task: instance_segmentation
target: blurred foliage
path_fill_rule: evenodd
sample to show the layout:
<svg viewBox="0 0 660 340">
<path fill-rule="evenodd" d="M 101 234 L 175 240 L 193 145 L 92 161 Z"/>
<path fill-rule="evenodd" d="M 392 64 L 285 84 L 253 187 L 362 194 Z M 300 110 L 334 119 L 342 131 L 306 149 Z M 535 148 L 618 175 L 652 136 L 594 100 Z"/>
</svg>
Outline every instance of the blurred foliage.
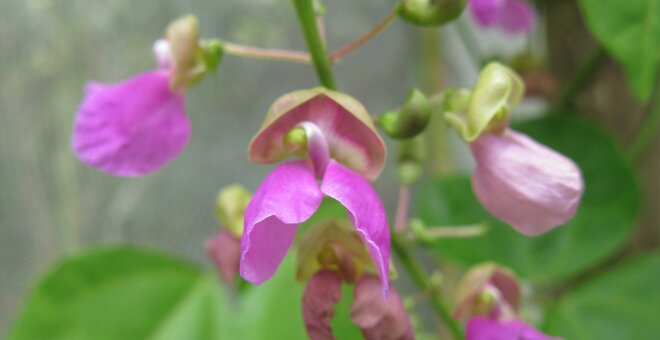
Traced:
<svg viewBox="0 0 660 340">
<path fill-rule="evenodd" d="M 658 268 L 660 268 L 660 252 L 654 252 L 631 258 L 624 263 L 597 276 L 581 285 L 560 300 L 547 316 L 545 329 L 551 334 L 560 334 L 567 339 L 580 340 L 656 339 L 658 335 L 658 327 L 660 323 L 660 290 L 658 290 Z"/>
<path fill-rule="evenodd" d="M 645 101 L 650 98 L 660 67 L 660 1 L 654 0 L 579 0 L 586 21 L 591 31 L 607 50 L 623 64 L 629 79 L 630 86 L 641 101 Z"/>
<path fill-rule="evenodd" d="M 586 190 L 576 216 L 566 224 L 538 237 L 532 238 L 523 236 L 510 227 L 490 216 L 481 206 L 472 192 L 469 179 L 461 176 L 441 179 L 423 188 L 416 200 L 420 216 L 428 226 L 463 225 L 485 222 L 490 226 L 484 235 L 473 238 L 452 238 L 438 240 L 434 247 L 440 255 L 456 260 L 465 265 L 471 265 L 490 260 L 510 267 L 521 276 L 536 283 L 549 283 L 568 278 L 598 263 L 613 253 L 628 239 L 639 209 L 640 195 L 633 172 L 610 137 L 599 130 L 580 120 L 563 118 L 545 118 L 525 123 L 513 128 L 529 135 L 574 160 L 583 172 Z"/>
</svg>

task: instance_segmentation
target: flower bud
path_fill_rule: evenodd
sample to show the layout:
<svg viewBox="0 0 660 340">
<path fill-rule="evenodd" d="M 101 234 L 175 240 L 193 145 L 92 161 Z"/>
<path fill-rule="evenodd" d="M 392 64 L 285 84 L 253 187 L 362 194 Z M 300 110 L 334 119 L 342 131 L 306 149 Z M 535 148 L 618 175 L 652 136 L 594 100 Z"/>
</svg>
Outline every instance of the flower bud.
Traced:
<svg viewBox="0 0 660 340">
<path fill-rule="evenodd" d="M 519 75 L 509 68 L 496 62 L 490 62 L 482 71 L 469 97 L 465 98 L 465 92 L 458 92 L 454 94 L 454 98 L 448 95 L 450 104 L 446 104 L 445 118 L 459 133 L 464 140 L 470 142 L 479 137 L 482 133 L 490 131 L 501 131 L 506 127 L 510 114 L 522 97 L 524 92 L 524 84 Z"/>
<path fill-rule="evenodd" d="M 430 121 L 431 113 L 431 107 L 427 98 L 422 92 L 416 89 L 412 89 L 409 93 L 405 103 L 399 111 L 391 111 L 384 114 L 377 121 L 378 124 L 388 136 L 398 139 L 406 139 L 411 138 L 424 131 Z"/>
<path fill-rule="evenodd" d="M 397 168 L 397 176 L 401 184 L 406 185 L 411 185 L 418 181 L 422 175 L 423 171 L 424 160 L 426 159 L 426 152 L 425 143 L 421 135 L 417 137 L 398 143 Z"/>
<path fill-rule="evenodd" d="M 220 274 L 221 279 L 226 283 L 231 284 L 235 279 L 239 272 L 239 267 L 241 251 L 240 250 L 241 240 L 227 230 L 220 230 L 213 239 L 207 240 L 206 245 L 207 255 L 215 264 Z"/>
<path fill-rule="evenodd" d="M 438 26 L 449 22 L 459 17 L 466 5 L 466 0 L 403 0 L 399 6 L 398 13 L 402 19 L 411 23 L 422 26 Z"/>
<path fill-rule="evenodd" d="M 243 221 L 246 208 L 252 196 L 250 192 L 242 186 L 238 184 L 233 184 L 222 189 L 217 196 L 215 206 L 215 211 L 216 217 L 220 223 L 224 226 L 235 236 L 239 238 L 242 236 L 243 230 Z"/>
<path fill-rule="evenodd" d="M 517 315 L 520 305 L 521 292 L 517 277 L 510 269 L 491 263 L 485 263 L 472 268 L 462 279 L 456 291 L 456 307 L 454 312 L 455 318 L 463 318 L 478 315 L 485 315 L 495 319 L 509 319 Z"/>
</svg>

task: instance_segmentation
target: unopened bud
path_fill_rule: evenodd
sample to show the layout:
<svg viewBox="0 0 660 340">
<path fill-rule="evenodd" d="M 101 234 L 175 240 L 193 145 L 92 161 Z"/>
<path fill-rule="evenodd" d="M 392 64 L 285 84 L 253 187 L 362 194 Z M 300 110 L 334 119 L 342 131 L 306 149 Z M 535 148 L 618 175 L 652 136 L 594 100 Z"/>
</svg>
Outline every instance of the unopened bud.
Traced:
<svg viewBox="0 0 660 340">
<path fill-rule="evenodd" d="M 431 107 L 427 98 L 422 92 L 416 89 L 412 89 L 409 93 L 405 103 L 399 111 L 391 111 L 384 114 L 379 118 L 377 123 L 385 132 L 389 137 L 400 139 L 408 139 L 416 136 L 425 130 L 430 120 L 431 114 Z"/>
<path fill-rule="evenodd" d="M 223 225 L 236 237 L 241 238 L 243 233 L 243 221 L 246 208 L 252 196 L 250 192 L 242 186 L 238 184 L 234 184 L 222 189 L 218 194 L 215 205 L 216 216 L 219 222 Z"/>
</svg>

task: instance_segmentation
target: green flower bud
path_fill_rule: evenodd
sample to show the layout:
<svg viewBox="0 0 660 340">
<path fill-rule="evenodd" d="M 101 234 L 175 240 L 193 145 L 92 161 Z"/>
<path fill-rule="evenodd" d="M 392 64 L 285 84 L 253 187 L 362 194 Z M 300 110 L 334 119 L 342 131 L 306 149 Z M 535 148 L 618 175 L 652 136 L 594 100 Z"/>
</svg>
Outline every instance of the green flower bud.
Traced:
<svg viewBox="0 0 660 340">
<path fill-rule="evenodd" d="M 241 238 L 243 233 L 243 221 L 246 208 L 251 199 L 252 195 L 249 191 L 239 184 L 234 184 L 221 189 L 216 197 L 215 210 L 216 217 L 220 223 L 229 230 L 232 234 L 238 238 Z"/>
<path fill-rule="evenodd" d="M 421 135 L 412 139 L 403 141 L 398 144 L 397 167 L 397 176 L 402 185 L 411 185 L 418 181 L 423 173 L 423 167 L 426 156 L 426 150 L 424 141 Z"/>
<path fill-rule="evenodd" d="M 403 0 L 398 8 L 398 13 L 401 18 L 411 23 L 422 26 L 437 26 L 445 24 L 459 17 L 466 5 L 467 0 Z"/>
<path fill-rule="evenodd" d="M 425 95 L 420 91 L 416 89 L 412 89 L 408 95 L 405 103 L 399 111 L 390 111 L 380 116 L 377 123 L 383 130 L 386 134 L 393 138 L 400 139 L 406 139 L 414 137 L 425 130 L 430 120 L 431 114 L 431 106 Z"/>
<path fill-rule="evenodd" d="M 519 102 L 524 93 L 524 83 L 518 74 L 509 68 L 496 62 L 490 62 L 482 71 L 476 84 L 470 94 L 464 90 L 455 91 L 447 95 L 445 103 L 445 118 L 459 133 L 465 141 L 470 142 L 476 139 L 484 132 L 502 130 L 506 125 L 511 112 Z"/>
</svg>

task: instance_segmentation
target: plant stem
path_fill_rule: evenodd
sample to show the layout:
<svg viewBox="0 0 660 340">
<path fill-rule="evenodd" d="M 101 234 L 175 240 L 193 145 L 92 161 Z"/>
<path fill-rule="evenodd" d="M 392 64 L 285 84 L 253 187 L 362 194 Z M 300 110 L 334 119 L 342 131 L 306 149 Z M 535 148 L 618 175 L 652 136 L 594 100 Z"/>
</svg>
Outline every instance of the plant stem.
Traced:
<svg viewBox="0 0 660 340">
<path fill-rule="evenodd" d="M 651 97 L 648 103 L 646 115 L 641 124 L 641 128 L 627 149 L 627 155 L 629 160 L 633 161 L 637 159 L 642 155 L 646 148 L 653 140 L 653 139 L 658 137 L 658 131 L 660 128 L 660 105 L 658 102 L 658 97 L 660 97 L 660 71 L 658 71 L 656 75 L 655 83 Z"/>
<path fill-rule="evenodd" d="M 321 38 L 317 25 L 316 17 L 313 6 L 312 0 L 293 0 L 294 6 L 296 10 L 307 45 L 311 55 L 313 64 L 316 70 L 318 78 L 323 86 L 332 90 L 336 89 L 335 83 L 328 58 L 326 54 L 326 48 Z"/>
<path fill-rule="evenodd" d="M 479 44 L 476 38 L 472 32 L 465 19 L 459 19 L 455 21 L 455 26 L 463 44 L 468 53 L 477 67 L 480 68 L 484 61 L 482 52 Z"/>
<path fill-rule="evenodd" d="M 410 201 L 411 188 L 406 185 L 402 185 L 400 188 L 395 223 L 394 227 L 395 231 L 400 233 L 404 231 L 407 224 L 408 213 Z"/>
<path fill-rule="evenodd" d="M 573 102 L 578 93 L 580 92 L 586 83 L 591 77 L 601 63 L 605 58 L 606 52 L 602 45 L 599 45 L 591 51 L 588 57 L 562 91 L 553 111 L 568 108 Z"/>
<path fill-rule="evenodd" d="M 396 13 L 393 9 L 388 16 L 375 26 L 368 32 L 337 50 L 331 53 L 329 58 L 332 63 L 354 50 L 360 47 L 367 42 L 372 39 L 380 33 L 392 23 L 396 18 Z"/>
<path fill-rule="evenodd" d="M 392 240 L 392 247 L 406 271 L 407 271 L 417 286 L 423 291 L 430 293 L 430 303 L 433 308 L 450 330 L 456 340 L 463 339 L 462 331 L 457 322 L 452 317 L 449 311 L 441 297 L 435 289 L 430 284 L 429 279 L 420 265 L 417 263 L 404 242 L 400 240 L 398 235 L 393 235 Z"/>
<path fill-rule="evenodd" d="M 222 42 L 223 52 L 232 55 L 249 58 L 295 62 L 309 64 L 311 61 L 309 54 L 305 52 L 276 49 L 271 49 L 248 46 L 229 42 Z"/>
</svg>

